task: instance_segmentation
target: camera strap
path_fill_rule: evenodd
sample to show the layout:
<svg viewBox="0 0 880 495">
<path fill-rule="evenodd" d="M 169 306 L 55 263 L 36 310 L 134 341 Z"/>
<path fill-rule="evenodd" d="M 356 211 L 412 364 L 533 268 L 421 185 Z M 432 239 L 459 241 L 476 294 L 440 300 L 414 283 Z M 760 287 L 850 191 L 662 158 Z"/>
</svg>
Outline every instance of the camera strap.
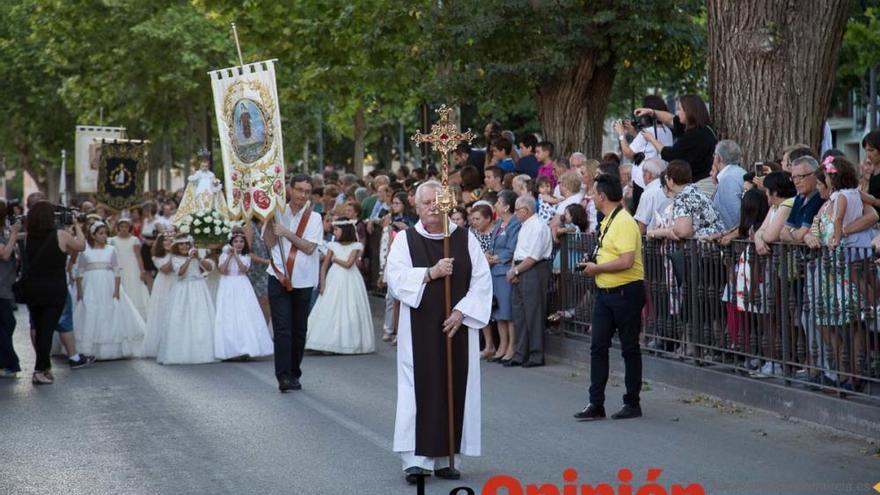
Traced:
<svg viewBox="0 0 880 495">
<path fill-rule="evenodd" d="M 605 227 L 605 228 L 601 230 L 598 240 L 596 249 L 597 255 L 599 249 L 601 249 L 604 238 L 607 232 L 610 228 L 615 218 L 619 212 L 624 208 L 619 204 L 612 213 L 608 220 L 608 222 Z"/>
</svg>

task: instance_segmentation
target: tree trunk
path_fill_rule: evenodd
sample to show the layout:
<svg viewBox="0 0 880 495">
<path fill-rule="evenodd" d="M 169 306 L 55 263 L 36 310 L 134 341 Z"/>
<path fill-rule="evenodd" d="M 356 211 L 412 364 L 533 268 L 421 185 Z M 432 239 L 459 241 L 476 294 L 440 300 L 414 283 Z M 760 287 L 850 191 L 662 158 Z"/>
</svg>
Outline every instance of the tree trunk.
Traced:
<svg viewBox="0 0 880 495">
<path fill-rule="evenodd" d="M 735 2 L 724 0 L 707 0 L 709 89 L 713 121 L 720 138 L 735 140 L 743 149 L 745 166 L 779 156 L 783 147 L 804 141 L 818 152 L 834 86 L 838 54 L 848 15 L 849 0 L 742 0 Z"/>
<path fill-rule="evenodd" d="M 612 86 L 616 75 L 613 58 L 602 61 L 606 54 L 595 51 L 587 51 L 575 60 L 574 64 L 564 76 L 559 79 L 544 83 L 537 89 L 536 102 L 545 139 L 554 143 L 557 156 L 566 156 L 576 151 L 584 152 L 588 157 L 600 158 L 602 150 L 604 118 L 610 98 Z"/>
<path fill-rule="evenodd" d="M 365 142 L 366 126 L 363 106 L 359 106 L 355 113 L 354 120 L 354 138 L 353 173 L 360 177 L 363 176 L 364 164 Z"/>
</svg>

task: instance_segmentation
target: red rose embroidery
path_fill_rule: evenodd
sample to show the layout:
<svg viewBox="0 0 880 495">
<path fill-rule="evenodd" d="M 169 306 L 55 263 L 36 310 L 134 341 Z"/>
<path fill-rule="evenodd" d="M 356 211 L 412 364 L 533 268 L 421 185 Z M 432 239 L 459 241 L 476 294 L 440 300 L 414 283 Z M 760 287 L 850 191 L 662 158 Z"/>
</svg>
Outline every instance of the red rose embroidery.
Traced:
<svg viewBox="0 0 880 495">
<path fill-rule="evenodd" d="M 238 181 L 239 177 L 239 175 L 237 172 L 233 172 L 231 175 L 231 180 L 234 182 Z"/>
<path fill-rule="evenodd" d="M 275 175 L 280 175 L 282 171 L 281 167 L 278 165 L 277 164 L 274 168 L 274 171 Z"/>
<path fill-rule="evenodd" d="M 243 198 L 243 206 L 245 210 L 250 210 L 251 206 L 251 196 L 250 192 L 245 192 Z"/>
<path fill-rule="evenodd" d="M 283 183 L 280 179 L 276 179 L 273 184 L 273 190 L 276 195 L 281 195 L 283 190 Z"/>
<path fill-rule="evenodd" d="M 241 192 L 239 188 L 235 187 L 233 187 L 232 192 L 232 196 L 234 200 L 234 201 L 238 202 L 240 200 L 241 196 Z"/>
<path fill-rule="evenodd" d="M 265 192 L 261 190 L 257 190 L 253 192 L 254 201 L 259 209 L 266 209 L 271 205 L 271 200 Z"/>
</svg>

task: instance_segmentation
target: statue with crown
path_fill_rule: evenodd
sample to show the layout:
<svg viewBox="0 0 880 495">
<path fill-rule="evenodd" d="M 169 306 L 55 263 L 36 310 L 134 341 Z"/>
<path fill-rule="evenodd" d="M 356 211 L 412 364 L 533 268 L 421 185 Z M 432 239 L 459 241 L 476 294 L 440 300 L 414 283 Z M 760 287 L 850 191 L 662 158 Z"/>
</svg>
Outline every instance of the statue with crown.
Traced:
<svg viewBox="0 0 880 495">
<path fill-rule="evenodd" d="M 199 247 L 212 248 L 222 245 L 231 228 L 229 212 L 222 189 L 221 183 L 210 169 L 209 153 L 205 147 L 198 152 L 198 169 L 188 177 L 186 188 L 176 213 L 172 219 L 173 223 L 181 233 L 191 235 Z"/>
</svg>

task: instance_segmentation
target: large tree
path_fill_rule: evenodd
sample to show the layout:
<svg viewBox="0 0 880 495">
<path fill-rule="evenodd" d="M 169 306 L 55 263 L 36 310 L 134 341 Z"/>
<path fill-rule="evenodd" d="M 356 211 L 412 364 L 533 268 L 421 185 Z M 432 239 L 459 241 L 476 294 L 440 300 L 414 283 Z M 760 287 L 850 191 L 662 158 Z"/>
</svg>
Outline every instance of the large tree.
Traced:
<svg viewBox="0 0 880 495">
<path fill-rule="evenodd" d="M 533 96 L 545 138 L 556 143 L 559 154 L 582 151 L 593 157 L 600 155 L 604 121 L 616 78 L 623 71 L 640 71 L 644 74 L 682 75 L 691 71 L 702 72 L 700 50 L 702 31 L 695 18 L 701 11 L 701 2 L 694 0 L 661 0 L 649 2 L 635 0 L 597 1 L 488 0 L 481 2 L 451 0 L 436 4 L 434 14 L 425 18 L 426 48 L 439 68 L 432 93 L 438 98 L 456 98 L 463 103 L 476 103 L 487 100 L 515 104 L 525 95 Z M 655 89 L 666 89 L 668 78 L 658 78 Z"/>
<path fill-rule="evenodd" d="M 817 150 L 821 142 L 824 121 L 828 112 L 834 85 L 837 57 L 849 13 L 850 0 L 740 0 L 736 2 L 725 0 L 707 0 L 709 87 L 713 119 L 719 135 L 737 141 L 744 150 L 746 163 L 778 156 L 781 147 L 804 141 Z"/>
</svg>

